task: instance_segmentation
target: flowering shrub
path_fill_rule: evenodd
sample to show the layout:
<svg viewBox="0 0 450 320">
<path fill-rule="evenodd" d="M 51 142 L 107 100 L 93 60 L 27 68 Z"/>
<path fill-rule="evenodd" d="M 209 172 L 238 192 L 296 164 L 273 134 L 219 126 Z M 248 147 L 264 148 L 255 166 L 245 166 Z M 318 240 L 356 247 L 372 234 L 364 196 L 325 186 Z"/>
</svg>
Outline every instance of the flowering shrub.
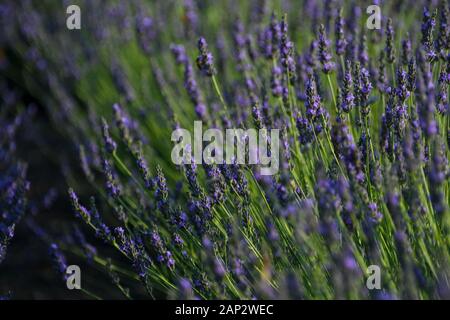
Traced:
<svg viewBox="0 0 450 320">
<path fill-rule="evenodd" d="M 78 1 L 81 9 L 81 30 L 67 30 L 64 7 L 51 1 L 10 1 L 0 6 L 5 32 L 1 39 L 9 48 L 2 71 L 10 77 L 21 73 L 25 80 L 20 85 L 43 107 L 53 129 L 64 141 L 66 150 L 76 149 L 78 162 L 60 164 L 68 191 L 64 198 L 80 221 L 68 223 L 72 232 L 62 237 L 50 227 L 29 223 L 36 236 L 48 244 L 57 271 L 64 275 L 69 262 L 66 255 L 75 255 L 106 274 L 123 297 L 226 299 L 262 299 L 266 298 L 319 299 L 427 299 L 450 298 L 450 174 L 448 160 L 450 153 L 448 86 L 450 79 L 450 9 L 446 1 L 405 1 L 400 4 L 380 0 L 382 30 L 367 30 L 365 9 L 355 1 L 176 1 Z M 197 119 L 207 128 L 280 129 L 280 170 L 273 176 L 261 176 L 257 166 L 242 164 L 174 164 L 171 160 L 171 132 L 178 128 L 192 128 Z M 7 212 L 0 222 L 0 259 L 11 228 L 23 211 L 24 169 L 13 161 L 11 177 L 1 178 L 0 191 L 11 178 L 20 190 L 8 208 L 15 207 L 12 219 Z M 372 290 L 367 284 L 369 265 L 380 267 L 381 286 Z M 92 280 L 81 284 L 85 297 L 103 297 Z M 85 234 L 94 234 L 98 240 L 86 240 Z M 11 134 L 0 137 L 11 143 Z"/>
</svg>

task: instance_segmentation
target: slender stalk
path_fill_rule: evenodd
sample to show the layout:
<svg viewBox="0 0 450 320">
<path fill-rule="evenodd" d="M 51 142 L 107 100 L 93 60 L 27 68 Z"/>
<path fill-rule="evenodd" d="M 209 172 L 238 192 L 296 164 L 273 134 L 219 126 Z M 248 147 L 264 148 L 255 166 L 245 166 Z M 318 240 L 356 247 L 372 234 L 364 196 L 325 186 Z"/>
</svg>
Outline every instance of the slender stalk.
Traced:
<svg viewBox="0 0 450 320">
<path fill-rule="evenodd" d="M 227 114 L 228 112 L 228 108 L 217 82 L 215 75 L 214 74 L 211 78 L 212 80 L 213 86 L 224 108 L 224 110 Z"/>
<path fill-rule="evenodd" d="M 336 100 L 335 93 L 332 83 L 331 79 L 330 74 L 327 74 L 328 83 L 329 85 L 332 97 L 335 109 L 336 109 L 336 113 L 338 111 L 337 108 L 337 104 Z"/>
</svg>

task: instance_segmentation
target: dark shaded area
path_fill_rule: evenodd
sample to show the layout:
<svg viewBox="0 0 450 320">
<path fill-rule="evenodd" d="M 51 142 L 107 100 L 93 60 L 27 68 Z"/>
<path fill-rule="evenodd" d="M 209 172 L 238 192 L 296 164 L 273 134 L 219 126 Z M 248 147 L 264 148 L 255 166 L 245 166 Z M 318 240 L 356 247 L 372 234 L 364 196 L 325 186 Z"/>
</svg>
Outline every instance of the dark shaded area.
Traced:
<svg viewBox="0 0 450 320">
<path fill-rule="evenodd" d="M 16 108 L 25 107 L 30 110 L 30 115 L 21 126 L 17 134 L 16 149 L 17 157 L 27 164 L 27 178 L 31 185 L 28 195 L 28 209 L 25 216 L 16 228 L 14 237 L 8 247 L 6 258 L 0 266 L 0 296 L 12 299 L 71 299 L 90 298 L 84 292 L 76 290 L 68 290 L 64 279 L 57 271 L 49 254 L 49 240 L 69 236 L 74 230 L 68 226 L 78 224 L 67 199 L 67 187 L 64 176 L 64 166 L 77 166 L 78 156 L 71 142 L 60 136 L 53 126 L 45 108 L 17 81 L 12 81 L 6 77 L 2 77 L 4 81 L 4 88 L 15 98 Z M 67 257 L 68 264 L 79 265 L 82 271 L 82 283 L 94 284 L 101 277 L 105 277 L 104 273 L 95 271 L 93 267 L 86 264 L 85 259 L 73 255 Z M 22 62 L 8 50 L 3 50 L 7 55 L 3 57 L 8 63 L 8 69 L 4 70 L 4 75 L 14 71 L 18 76 L 22 66 Z M 120 298 L 118 294 L 105 289 L 103 296 L 111 298 Z M 44 239 L 35 232 L 34 228 L 41 228 L 49 239 Z M 107 279 L 102 279 L 101 283 L 109 283 Z M 86 185 L 86 193 L 90 192 Z"/>
</svg>

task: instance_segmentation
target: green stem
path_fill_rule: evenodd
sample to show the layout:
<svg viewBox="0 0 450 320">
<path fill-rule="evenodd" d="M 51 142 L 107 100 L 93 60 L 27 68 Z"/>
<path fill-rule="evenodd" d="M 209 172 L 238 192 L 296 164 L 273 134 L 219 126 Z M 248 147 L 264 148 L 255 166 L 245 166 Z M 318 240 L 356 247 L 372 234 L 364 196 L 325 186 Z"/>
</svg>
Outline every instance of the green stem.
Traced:
<svg viewBox="0 0 450 320">
<path fill-rule="evenodd" d="M 215 76 L 213 74 L 212 78 L 212 82 L 215 90 L 225 110 L 225 112 L 228 112 L 228 109 L 222 94 L 220 90 Z"/>
<path fill-rule="evenodd" d="M 330 74 L 327 74 L 327 77 L 331 92 L 332 96 L 332 97 L 336 111 L 337 113 L 337 104 L 334 90 L 331 79 Z"/>
</svg>

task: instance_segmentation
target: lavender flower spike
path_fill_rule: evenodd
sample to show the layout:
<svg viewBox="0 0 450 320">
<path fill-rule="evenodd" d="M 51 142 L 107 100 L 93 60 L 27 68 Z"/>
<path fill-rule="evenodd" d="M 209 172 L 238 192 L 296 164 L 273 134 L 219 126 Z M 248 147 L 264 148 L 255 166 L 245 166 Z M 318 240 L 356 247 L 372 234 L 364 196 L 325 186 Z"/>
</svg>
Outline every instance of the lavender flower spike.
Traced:
<svg viewBox="0 0 450 320">
<path fill-rule="evenodd" d="M 346 48 L 347 42 L 344 35 L 344 20 L 342 16 L 342 10 L 339 10 L 338 16 L 336 17 L 335 26 L 335 50 L 337 55 L 340 56 L 344 55 Z"/>
<path fill-rule="evenodd" d="M 206 41 L 205 38 L 201 37 L 198 41 L 198 48 L 200 52 L 200 53 L 196 60 L 198 68 L 205 74 L 210 77 L 214 75 L 216 72 L 216 68 L 215 70 L 214 63 L 212 53 L 208 50 L 208 46 Z"/>
<path fill-rule="evenodd" d="M 322 71 L 326 74 L 330 74 L 335 68 L 335 64 L 332 60 L 332 55 L 331 57 L 329 46 L 330 48 L 330 41 L 326 36 L 325 31 L 325 27 L 322 25 L 320 25 L 319 32 L 318 40 L 319 46 L 319 61 L 321 62 L 322 66 Z"/>
<path fill-rule="evenodd" d="M 343 84 L 342 94 L 343 96 L 342 103 L 342 107 L 343 111 L 348 113 L 354 106 L 354 96 L 352 91 L 353 85 L 353 81 L 351 71 L 351 65 L 349 61 L 347 61 L 347 67 L 344 75 Z"/>
<path fill-rule="evenodd" d="M 386 29 L 386 49 L 385 47 L 387 61 L 391 64 L 395 62 L 395 57 L 394 36 L 394 30 L 392 24 L 392 20 L 390 17 L 387 22 Z"/>
<path fill-rule="evenodd" d="M 103 138 L 105 146 L 106 151 L 112 154 L 113 153 L 115 152 L 117 148 L 117 144 L 116 143 L 111 137 L 109 131 L 109 127 L 105 119 L 103 117 L 102 119 L 102 130 Z"/>
</svg>

